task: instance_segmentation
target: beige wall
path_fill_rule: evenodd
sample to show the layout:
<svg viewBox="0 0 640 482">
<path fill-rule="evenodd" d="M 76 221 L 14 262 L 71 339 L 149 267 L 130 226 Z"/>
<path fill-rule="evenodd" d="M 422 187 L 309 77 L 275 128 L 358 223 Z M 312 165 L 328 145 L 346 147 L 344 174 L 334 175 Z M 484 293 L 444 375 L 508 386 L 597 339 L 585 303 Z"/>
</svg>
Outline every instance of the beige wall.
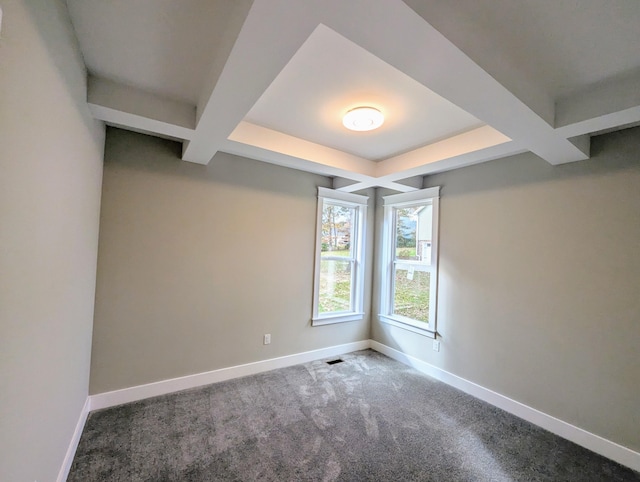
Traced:
<svg viewBox="0 0 640 482">
<path fill-rule="evenodd" d="M 180 161 L 180 144 L 109 128 L 106 144 L 94 335 L 90 392 L 96 393 L 370 338 L 368 320 L 311 328 L 317 186 L 330 186 L 327 178 L 220 153 L 206 167 Z M 266 333 L 272 334 L 272 344 L 264 347 L 261 337 Z"/>
<path fill-rule="evenodd" d="M 372 338 L 556 417 L 635 450 L 640 450 L 640 412 L 639 408 L 640 360 L 638 353 L 640 325 L 640 127 L 592 139 L 592 160 L 553 167 L 529 153 L 425 178 L 425 187 L 442 185 L 440 220 L 440 275 L 438 329 L 442 337 L 441 352 L 432 351 L 431 340 L 385 324 L 373 322 Z"/>
<path fill-rule="evenodd" d="M 104 127 L 92 120 L 85 102 L 85 72 L 63 1 L 39 0 L 4 0 L 2 33 L 0 37 L 0 481 L 51 481 L 56 479 L 88 392 L 89 368 L 96 265 Z"/>
<path fill-rule="evenodd" d="M 635 450 L 640 450 L 640 415 L 638 411 L 640 312 L 640 132 L 639 128 L 596 138 L 592 160 L 555 168 L 528 154 L 430 177 L 425 185 L 442 185 L 439 318 L 442 352 L 431 352 L 431 340 L 375 321 L 371 328 L 374 339 Z M 90 392 L 95 393 L 369 338 L 369 320 L 310 328 L 316 198 L 316 185 L 330 186 L 326 178 L 221 154 L 207 167 L 180 162 L 178 144 L 111 129 L 107 144 Z M 0 52 L 0 414 L 0 480 L 53 480 L 57 475 L 87 394 L 94 294 L 104 128 L 92 120 L 85 103 L 85 71 L 62 0 L 4 0 Z M 369 249 L 366 291 L 371 292 L 371 253 Z M 262 346 L 262 334 L 272 333 L 272 345 Z"/>
</svg>

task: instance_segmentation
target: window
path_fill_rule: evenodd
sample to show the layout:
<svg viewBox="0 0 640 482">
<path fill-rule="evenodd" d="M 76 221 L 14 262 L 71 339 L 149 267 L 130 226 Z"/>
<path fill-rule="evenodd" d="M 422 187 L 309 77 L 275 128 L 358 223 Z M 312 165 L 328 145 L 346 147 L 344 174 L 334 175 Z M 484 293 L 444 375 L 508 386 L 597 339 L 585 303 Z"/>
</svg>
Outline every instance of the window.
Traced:
<svg viewBox="0 0 640 482">
<path fill-rule="evenodd" d="M 384 197 L 384 209 L 381 307 L 380 320 L 385 322 L 435 338 L 436 330 L 436 303 L 437 281 L 439 186 L 418 191 L 387 196 Z"/>
<path fill-rule="evenodd" d="M 339 322 L 363 319 L 363 265 L 364 237 L 367 197 L 318 187 L 318 200 L 315 277 L 312 325 L 315 326 Z"/>
</svg>

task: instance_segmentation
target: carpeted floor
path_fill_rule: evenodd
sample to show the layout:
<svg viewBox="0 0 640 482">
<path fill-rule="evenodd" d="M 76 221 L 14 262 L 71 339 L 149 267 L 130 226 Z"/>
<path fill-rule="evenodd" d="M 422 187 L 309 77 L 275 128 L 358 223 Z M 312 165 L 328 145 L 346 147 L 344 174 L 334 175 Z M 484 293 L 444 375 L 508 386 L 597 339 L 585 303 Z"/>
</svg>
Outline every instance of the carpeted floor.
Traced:
<svg viewBox="0 0 640 482">
<path fill-rule="evenodd" d="M 82 436 L 68 481 L 304 481 L 640 481 L 639 474 L 426 376 L 376 352 L 369 350 L 342 356 L 344 362 L 331 365 L 319 361 L 255 375 L 91 413 Z"/>
</svg>

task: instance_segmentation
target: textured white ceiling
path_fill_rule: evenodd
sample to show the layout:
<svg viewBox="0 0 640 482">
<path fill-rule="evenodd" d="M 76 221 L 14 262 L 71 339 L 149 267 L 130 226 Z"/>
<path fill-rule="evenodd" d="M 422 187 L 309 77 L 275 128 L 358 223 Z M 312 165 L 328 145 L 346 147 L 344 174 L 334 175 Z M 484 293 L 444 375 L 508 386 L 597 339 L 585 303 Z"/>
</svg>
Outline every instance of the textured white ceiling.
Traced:
<svg viewBox="0 0 640 482">
<path fill-rule="evenodd" d="M 409 77 L 328 28 L 321 25 L 312 34 L 248 113 L 245 120 L 280 132 L 346 152 L 371 160 L 380 160 L 480 126 L 480 121 Z M 342 124 L 342 117 L 349 110 L 360 105 L 376 107 L 386 116 L 382 128 L 368 132 L 355 132 L 347 130 Z"/>
</svg>

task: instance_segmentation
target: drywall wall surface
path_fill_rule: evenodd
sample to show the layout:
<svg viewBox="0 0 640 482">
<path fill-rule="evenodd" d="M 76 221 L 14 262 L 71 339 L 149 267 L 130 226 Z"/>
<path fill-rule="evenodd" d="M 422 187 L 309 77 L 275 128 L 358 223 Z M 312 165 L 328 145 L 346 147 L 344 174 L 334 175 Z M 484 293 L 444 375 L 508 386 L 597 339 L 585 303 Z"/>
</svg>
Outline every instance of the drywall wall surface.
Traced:
<svg viewBox="0 0 640 482">
<path fill-rule="evenodd" d="M 640 383 L 640 359 L 637 346 L 640 338 L 640 160 L 640 128 L 636 128 L 592 138 L 591 160 L 554 167 L 528 153 L 425 178 L 425 187 L 441 185 L 438 331 L 441 337 L 441 352 L 433 352 L 430 339 L 375 321 L 372 327 L 374 339 L 478 384 L 634 450 L 640 450 L 640 413 L 637 394 Z"/>
<path fill-rule="evenodd" d="M 88 387 L 100 204 L 104 127 L 92 119 L 86 105 L 86 73 L 63 0 L 3 0 L 3 21 L 0 45 L 0 481 L 51 481 L 56 479 L 88 393 Z"/>
<path fill-rule="evenodd" d="M 207 166 L 180 161 L 180 144 L 116 129 L 107 129 L 93 350 L 90 392 L 98 393 L 356 341 L 369 339 L 369 319 L 311 328 L 317 195 L 317 186 L 330 187 L 330 179 L 219 152 Z M 263 334 L 271 334 L 271 345 L 263 345 Z"/>
</svg>

